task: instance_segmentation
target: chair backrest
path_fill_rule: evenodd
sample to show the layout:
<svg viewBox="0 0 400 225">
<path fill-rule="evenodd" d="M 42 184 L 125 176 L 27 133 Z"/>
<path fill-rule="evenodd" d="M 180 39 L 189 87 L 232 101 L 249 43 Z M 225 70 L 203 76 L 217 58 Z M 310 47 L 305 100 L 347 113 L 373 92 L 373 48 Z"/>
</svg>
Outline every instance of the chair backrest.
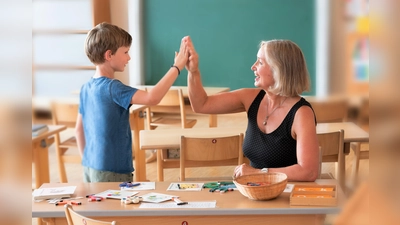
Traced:
<svg viewBox="0 0 400 225">
<path fill-rule="evenodd" d="M 344 143 L 343 138 L 344 140 L 344 130 L 337 130 L 339 131 L 335 131 L 324 133 L 318 133 L 317 135 L 320 148 L 321 146 L 322 161 L 325 162 L 338 162 L 338 158 L 339 154 L 344 154 L 343 149 Z"/>
<path fill-rule="evenodd" d="M 65 102 L 59 101 L 55 101 L 51 103 L 52 116 L 52 120 L 54 125 L 66 125 L 66 126 L 71 128 L 75 127 L 76 122 L 79 111 L 79 104 L 77 103 Z"/>
<path fill-rule="evenodd" d="M 239 165 L 243 163 L 243 152 L 242 148 L 243 138 L 243 133 L 234 136 L 214 137 L 189 137 L 181 136 L 180 157 L 180 178 L 183 182 L 185 179 L 185 168 L 190 167 L 203 167 L 216 166 Z"/>
<path fill-rule="evenodd" d="M 338 164 L 337 180 L 342 184 L 344 184 L 344 165 L 345 161 L 343 148 L 344 144 L 344 130 L 335 131 L 324 133 L 319 133 L 317 134 L 320 150 L 320 169 L 323 162 L 337 162 Z"/>
<path fill-rule="evenodd" d="M 341 98 L 340 99 L 312 100 L 308 100 L 312 106 L 315 113 L 316 117 L 318 123 L 319 123 L 342 122 L 347 120 L 348 112 L 348 103 L 347 99 Z"/>
<path fill-rule="evenodd" d="M 182 91 L 182 89 L 179 88 L 175 89 L 169 89 L 168 91 L 157 106 L 174 108 L 179 107 L 180 117 L 180 126 L 183 128 L 189 128 L 193 127 L 196 122 L 195 123 L 193 119 L 189 124 L 187 121 L 186 114 L 185 103 Z M 158 124 L 152 120 L 152 107 L 148 107 L 146 110 L 146 120 L 148 127 L 148 129 L 152 129 L 152 126 L 155 127 L 158 125 L 162 125 L 162 121 L 158 121 L 161 122 Z M 173 125 L 172 123 L 168 122 L 164 125 Z"/>
<path fill-rule="evenodd" d="M 66 204 L 65 207 L 65 213 L 68 225 L 118 225 L 119 223 L 115 221 L 109 222 L 108 222 L 97 220 L 92 219 L 84 216 L 80 214 L 75 211 L 74 210 L 71 204 Z"/>
</svg>

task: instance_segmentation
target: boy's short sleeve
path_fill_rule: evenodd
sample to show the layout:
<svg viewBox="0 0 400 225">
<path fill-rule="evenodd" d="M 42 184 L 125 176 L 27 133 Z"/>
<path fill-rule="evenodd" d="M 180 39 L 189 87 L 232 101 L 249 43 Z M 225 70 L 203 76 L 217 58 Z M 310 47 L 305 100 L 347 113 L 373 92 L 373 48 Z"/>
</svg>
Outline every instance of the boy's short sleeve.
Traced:
<svg viewBox="0 0 400 225">
<path fill-rule="evenodd" d="M 124 84 L 118 80 L 113 80 L 110 85 L 110 95 L 115 103 L 126 109 L 128 109 L 129 108 L 131 104 L 130 104 L 132 97 L 136 92 L 138 89 L 128 86 Z"/>
</svg>

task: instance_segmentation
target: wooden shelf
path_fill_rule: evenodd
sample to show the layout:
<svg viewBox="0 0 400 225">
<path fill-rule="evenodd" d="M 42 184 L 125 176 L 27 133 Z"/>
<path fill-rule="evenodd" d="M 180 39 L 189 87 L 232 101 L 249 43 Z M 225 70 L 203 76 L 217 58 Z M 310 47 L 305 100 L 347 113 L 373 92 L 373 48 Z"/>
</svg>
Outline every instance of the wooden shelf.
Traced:
<svg viewBox="0 0 400 225">
<path fill-rule="evenodd" d="M 58 29 L 60 30 L 43 29 L 35 29 L 37 30 L 33 30 L 32 33 L 33 35 L 38 34 L 50 35 L 67 34 L 86 34 L 90 31 L 88 30 L 64 30 Z"/>
<path fill-rule="evenodd" d="M 49 64 L 44 65 L 40 65 L 36 64 L 35 66 L 34 64 L 34 70 L 94 70 L 97 68 L 94 66 L 88 66 L 70 65 L 47 65 Z"/>
</svg>

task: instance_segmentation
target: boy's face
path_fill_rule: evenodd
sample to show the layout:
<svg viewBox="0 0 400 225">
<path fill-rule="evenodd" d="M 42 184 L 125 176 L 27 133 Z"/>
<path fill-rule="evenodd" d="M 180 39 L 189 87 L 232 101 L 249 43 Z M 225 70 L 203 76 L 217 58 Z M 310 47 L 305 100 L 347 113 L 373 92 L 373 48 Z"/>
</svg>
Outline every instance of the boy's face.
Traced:
<svg viewBox="0 0 400 225">
<path fill-rule="evenodd" d="M 129 53 L 130 47 L 126 47 L 125 46 L 118 48 L 118 49 L 115 54 L 111 55 L 110 65 L 114 70 L 115 71 L 121 72 L 125 70 L 126 65 L 129 61 L 131 59 Z"/>
</svg>

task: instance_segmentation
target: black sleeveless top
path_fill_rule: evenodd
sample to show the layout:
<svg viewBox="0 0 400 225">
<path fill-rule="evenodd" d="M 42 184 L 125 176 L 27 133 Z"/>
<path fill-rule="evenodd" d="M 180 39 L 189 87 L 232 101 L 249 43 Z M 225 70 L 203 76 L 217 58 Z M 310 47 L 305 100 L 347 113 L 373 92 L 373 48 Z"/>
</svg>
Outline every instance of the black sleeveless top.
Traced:
<svg viewBox="0 0 400 225">
<path fill-rule="evenodd" d="M 247 113 L 248 120 L 248 124 L 243 145 L 243 150 L 244 154 L 250 161 L 250 165 L 255 168 L 261 169 L 262 168 L 274 168 L 285 167 L 297 164 L 296 145 L 296 140 L 291 137 L 291 130 L 295 115 L 297 111 L 300 107 L 305 105 L 311 108 L 311 104 L 302 98 L 293 106 L 277 129 L 268 134 L 265 133 L 260 130 L 257 123 L 257 115 L 260 103 L 265 95 L 265 91 L 261 90 L 251 105 Z"/>
</svg>

